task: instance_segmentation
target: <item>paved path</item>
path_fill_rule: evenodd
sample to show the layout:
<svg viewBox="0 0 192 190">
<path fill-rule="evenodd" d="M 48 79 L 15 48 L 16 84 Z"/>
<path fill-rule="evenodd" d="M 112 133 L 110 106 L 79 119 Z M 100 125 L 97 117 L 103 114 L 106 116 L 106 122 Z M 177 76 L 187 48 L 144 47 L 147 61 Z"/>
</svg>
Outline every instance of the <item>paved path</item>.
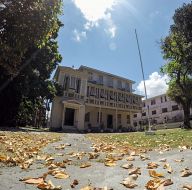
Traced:
<svg viewBox="0 0 192 190">
<path fill-rule="evenodd" d="M 128 177 L 128 170 L 124 169 L 120 167 L 123 163 L 129 163 L 125 159 L 118 161 L 116 167 L 106 167 L 101 161 L 105 155 L 101 154 L 100 157 L 95 160 L 90 160 L 91 163 L 91 167 L 85 168 L 80 168 L 81 163 L 88 161 L 88 157 L 84 156 L 81 161 L 75 158 L 76 157 L 72 158 L 72 165 L 67 165 L 65 170 L 71 177 L 67 179 L 56 179 L 49 175 L 48 175 L 47 179 L 51 179 L 54 185 L 60 185 L 64 188 L 62 189 L 65 190 L 71 189 L 70 185 L 73 180 L 76 179 L 80 182 L 74 189 L 78 190 L 84 187 L 90 183 L 95 187 L 105 187 L 112 188 L 115 190 L 122 190 L 127 189 L 120 183 L 124 178 Z M 148 155 L 150 158 L 150 160 L 141 161 L 140 157 L 136 157 L 136 160 L 132 162 L 135 167 L 141 167 L 141 174 L 138 178 L 136 182 L 139 185 L 133 189 L 140 190 L 145 190 L 145 185 L 150 179 L 147 168 L 146 170 L 147 163 L 152 162 L 156 162 L 161 165 L 155 170 L 164 174 L 166 178 L 171 178 L 174 184 L 165 188 L 165 189 L 170 190 L 178 190 L 182 189 L 183 184 L 192 184 L 192 175 L 188 177 L 180 177 L 180 171 L 186 167 L 192 168 L 192 150 L 184 150 L 182 153 L 177 150 L 173 150 L 160 154 L 157 152 L 149 152 Z M 38 189 L 32 185 L 26 185 L 18 179 L 30 176 L 31 177 L 38 177 L 47 172 L 48 168 L 45 166 L 43 161 L 37 161 L 27 170 L 22 170 L 18 167 L 4 167 L 0 168 L 0 190 L 27 190 Z M 82 134 L 68 134 L 64 135 L 61 141 L 48 145 L 43 151 L 50 154 L 55 158 L 55 161 L 63 161 L 61 160 L 71 157 L 66 153 L 75 152 L 85 152 L 87 153 L 92 151 L 91 146 L 91 142 Z M 173 170 L 173 174 L 168 174 L 162 167 L 163 164 L 157 161 L 162 158 L 166 158 L 168 163 L 172 166 Z M 72 145 L 67 147 L 63 150 L 56 150 L 54 147 L 65 143 L 69 143 Z M 184 162 L 177 163 L 173 159 L 181 159 L 185 157 Z M 64 154 L 64 156 L 57 156 L 58 153 Z"/>
</svg>

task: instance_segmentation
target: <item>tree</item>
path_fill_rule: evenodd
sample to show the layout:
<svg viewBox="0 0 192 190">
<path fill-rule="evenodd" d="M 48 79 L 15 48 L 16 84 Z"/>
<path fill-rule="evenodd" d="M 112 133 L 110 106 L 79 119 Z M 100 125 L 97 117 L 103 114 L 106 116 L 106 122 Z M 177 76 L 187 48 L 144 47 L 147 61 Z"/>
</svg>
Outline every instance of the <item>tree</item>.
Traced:
<svg viewBox="0 0 192 190">
<path fill-rule="evenodd" d="M 176 10 L 173 18 L 174 22 L 170 29 L 169 35 L 163 40 L 161 46 L 164 57 L 168 62 L 162 68 L 162 72 L 167 74 L 170 78 L 169 87 L 167 92 L 170 97 L 178 103 L 182 105 L 184 112 L 184 124 L 185 128 L 191 128 L 189 116 L 190 116 L 190 107 L 192 104 L 192 3 L 188 4 L 185 4 L 180 8 Z"/>
<path fill-rule="evenodd" d="M 1 109 L 0 118 L 0 125 L 10 126 L 14 126 L 20 123 L 26 124 L 30 123 L 33 119 L 35 111 L 43 109 L 45 106 L 45 102 L 51 102 L 53 98 L 57 93 L 58 85 L 49 80 L 51 74 L 61 60 L 61 56 L 58 52 L 58 47 L 56 39 L 59 29 L 62 25 L 58 18 L 58 17 L 61 12 L 61 0 L 20 0 L 16 1 L 12 0 L 3 0 L 0 4 L 0 74 L 0 105 Z"/>
<path fill-rule="evenodd" d="M 21 65 L 22 59 L 24 55 L 28 50 L 28 46 L 29 47 L 33 46 L 40 47 L 44 46 L 47 41 L 51 37 L 53 33 L 58 30 L 58 15 L 60 14 L 61 6 L 61 0 L 16 0 L 2 0 L 0 4 L 0 50 L 0 65 L 5 68 L 7 72 L 11 75 L 17 74 Z"/>
</svg>

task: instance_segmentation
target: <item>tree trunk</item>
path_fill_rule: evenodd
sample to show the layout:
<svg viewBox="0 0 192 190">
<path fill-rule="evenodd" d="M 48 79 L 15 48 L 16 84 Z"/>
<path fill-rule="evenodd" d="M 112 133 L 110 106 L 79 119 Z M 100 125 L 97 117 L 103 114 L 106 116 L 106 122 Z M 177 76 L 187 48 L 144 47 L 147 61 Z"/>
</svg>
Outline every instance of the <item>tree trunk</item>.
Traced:
<svg viewBox="0 0 192 190">
<path fill-rule="evenodd" d="M 190 103 L 183 106 L 184 114 L 184 128 L 189 129 L 191 128 L 190 123 L 190 104 Z"/>
</svg>

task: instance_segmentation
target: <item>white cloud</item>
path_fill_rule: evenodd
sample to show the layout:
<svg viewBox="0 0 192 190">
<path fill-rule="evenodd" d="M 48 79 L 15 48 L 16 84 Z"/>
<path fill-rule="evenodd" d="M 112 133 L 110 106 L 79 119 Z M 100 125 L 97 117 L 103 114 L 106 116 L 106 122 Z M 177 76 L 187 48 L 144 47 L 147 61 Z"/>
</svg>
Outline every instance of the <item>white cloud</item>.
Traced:
<svg viewBox="0 0 192 190">
<path fill-rule="evenodd" d="M 148 98 L 163 94 L 164 92 L 165 94 L 168 88 L 167 81 L 168 83 L 169 79 L 167 75 L 165 75 L 161 76 L 161 75 L 157 73 L 159 72 L 153 72 L 149 77 L 149 79 L 145 80 L 146 88 L 147 90 L 147 94 Z M 141 94 L 144 95 L 144 85 L 142 80 L 137 87 L 137 91 Z"/>
<path fill-rule="evenodd" d="M 87 35 L 86 37 L 86 31 L 82 31 L 80 32 L 76 29 L 74 29 L 73 34 L 74 35 L 73 39 L 77 42 L 81 42 L 82 39 L 86 39 Z"/>
<path fill-rule="evenodd" d="M 81 12 L 86 20 L 86 22 L 84 25 L 84 30 L 86 31 L 90 30 L 94 27 L 98 27 L 100 21 L 105 21 L 106 23 L 107 29 L 106 27 L 105 32 L 112 38 L 114 38 L 115 37 L 117 28 L 116 27 L 113 21 L 111 16 L 111 12 L 113 9 L 115 5 L 116 5 L 121 1 L 119 0 L 73 0 L 74 3 L 76 7 L 80 9 Z"/>
</svg>

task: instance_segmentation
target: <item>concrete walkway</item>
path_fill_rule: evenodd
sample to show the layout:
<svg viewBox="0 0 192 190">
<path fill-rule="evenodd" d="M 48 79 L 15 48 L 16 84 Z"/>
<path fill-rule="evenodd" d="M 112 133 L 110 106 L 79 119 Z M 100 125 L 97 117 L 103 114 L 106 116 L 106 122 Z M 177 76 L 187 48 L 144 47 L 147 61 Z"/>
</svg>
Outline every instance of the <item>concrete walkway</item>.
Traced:
<svg viewBox="0 0 192 190">
<path fill-rule="evenodd" d="M 66 165 L 65 171 L 71 176 L 66 179 L 56 179 L 49 175 L 48 174 L 47 180 L 50 178 L 54 185 L 61 185 L 64 190 L 72 189 L 70 185 L 74 179 L 78 179 L 79 183 L 74 189 L 78 190 L 86 186 L 91 183 L 92 187 L 104 187 L 106 186 L 115 190 L 123 190 L 127 188 L 120 184 L 124 178 L 128 177 L 128 170 L 121 168 L 120 166 L 125 163 L 128 163 L 125 158 L 117 162 L 117 165 L 113 167 L 106 167 L 102 161 L 105 157 L 105 153 L 101 154 L 97 159 L 89 160 L 87 155 L 83 156 L 81 160 L 76 157 L 71 158 L 70 153 L 86 152 L 84 153 L 92 152 L 91 145 L 93 144 L 82 134 L 65 134 L 61 141 L 48 145 L 43 151 L 46 153 L 51 154 L 55 161 L 61 162 L 63 160 L 69 158 L 72 160 L 70 165 Z M 184 150 L 183 152 L 179 152 L 179 150 L 171 150 L 173 151 L 164 152 L 163 154 L 159 154 L 159 152 L 150 152 L 146 154 L 150 157 L 150 160 L 141 161 L 141 159 L 137 156 L 135 157 L 135 161 L 130 162 L 136 167 L 141 167 L 141 174 L 138 178 L 136 182 L 138 186 L 133 189 L 141 190 L 145 190 L 145 185 L 151 178 L 148 173 L 147 163 L 152 162 L 156 162 L 160 165 L 155 171 L 163 173 L 166 179 L 172 179 L 173 184 L 164 188 L 170 190 L 180 190 L 184 184 L 192 184 L 192 175 L 188 177 L 180 177 L 180 171 L 187 167 L 192 170 L 192 150 Z M 28 170 L 23 170 L 18 167 L 0 167 L 0 190 L 28 190 L 37 189 L 36 186 L 26 184 L 18 179 L 20 178 L 31 177 L 37 177 L 41 176 L 48 171 L 48 167 L 44 165 L 46 163 L 43 161 L 36 161 Z M 173 170 L 172 174 L 167 173 L 163 167 L 163 163 L 157 161 L 163 158 L 166 158 L 168 163 L 172 166 Z M 66 146 L 65 149 L 54 149 L 58 146 L 69 142 L 72 146 Z M 86 168 L 80 168 L 80 165 L 86 162 L 91 162 L 91 166 Z M 177 159 L 178 160 L 184 158 L 184 162 L 176 162 L 173 160 Z M 63 154 L 63 156 L 59 155 Z"/>
</svg>

